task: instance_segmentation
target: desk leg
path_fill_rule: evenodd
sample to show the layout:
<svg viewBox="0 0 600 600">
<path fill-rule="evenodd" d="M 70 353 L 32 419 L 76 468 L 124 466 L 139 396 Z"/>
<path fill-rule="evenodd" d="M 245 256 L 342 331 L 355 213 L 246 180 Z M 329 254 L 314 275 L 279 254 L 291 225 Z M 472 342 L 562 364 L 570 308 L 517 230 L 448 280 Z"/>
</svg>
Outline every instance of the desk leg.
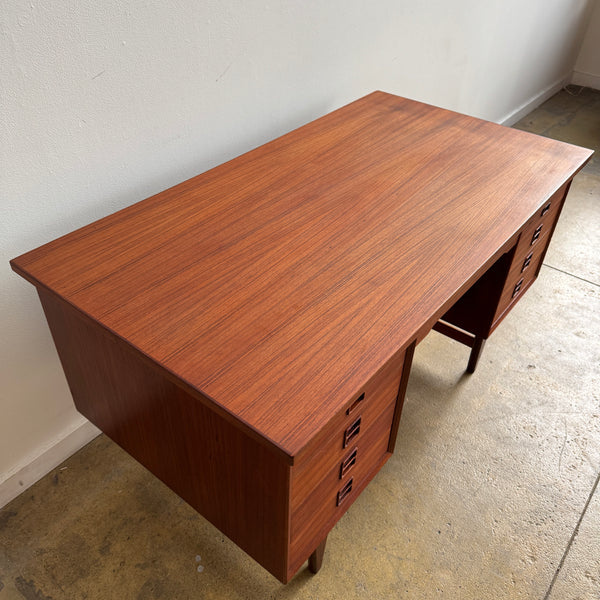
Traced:
<svg viewBox="0 0 600 600">
<path fill-rule="evenodd" d="M 312 573 L 315 574 L 319 571 L 322 565 L 323 559 L 324 554 L 326 545 L 327 537 L 326 537 L 309 557 L 309 568 Z"/>
<path fill-rule="evenodd" d="M 467 369 L 467 373 L 474 373 L 478 361 L 486 340 L 482 337 L 476 336 L 473 342 L 468 364 Z"/>
<path fill-rule="evenodd" d="M 470 347 L 471 351 L 468 364 L 466 371 L 471 374 L 474 373 L 477 363 L 484 346 L 486 339 L 471 332 L 462 329 L 452 324 L 440 319 L 433 327 L 433 329 L 461 343 Z"/>
</svg>

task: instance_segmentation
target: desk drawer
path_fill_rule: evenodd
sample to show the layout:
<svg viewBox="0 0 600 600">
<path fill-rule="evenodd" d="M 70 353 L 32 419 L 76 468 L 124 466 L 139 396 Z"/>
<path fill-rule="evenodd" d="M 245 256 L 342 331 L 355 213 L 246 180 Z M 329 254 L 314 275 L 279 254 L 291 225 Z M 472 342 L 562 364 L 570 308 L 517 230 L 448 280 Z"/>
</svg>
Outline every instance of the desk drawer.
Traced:
<svg viewBox="0 0 600 600">
<path fill-rule="evenodd" d="M 520 235 L 505 284 L 503 288 L 494 318 L 494 325 L 499 322 L 506 313 L 520 298 L 536 278 L 542 261 L 546 251 L 565 196 L 566 186 L 562 186 L 528 221 Z"/>
<path fill-rule="evenodd" d="M 520 236 L 515 255 L 515 261 L 523 257 L 532 249 L 543 246 L 542 241 L 550 235 L 557 219 L 565 196 L 566 186 L 563 186 L 546 202 L 531 217 L 523 228 Z"/>
<path fill-rule="evenodd" d="M 317 545 L 320 540 L 349 507 L 368 481 L 379 469 L 388 451 L 389 438 L 394 414 L 394 404 L 390 404 L 378 415 L 373 418 L 370 424 L 356 439 L 356 445 L 352 445 L 338 460 L 333 461 L 324 456 L 316 469 L 324 473 L 309 494 L 292 510 L 290 528 L 290 561 L 301 564 Z M 345 461 L 351 465 L 344 470 Z"/>
<path fill-rule="evenodd" d="M 538 239 L 534 245 L 525 248 L 525 252 L 520 252 L 514 256 L 507 278 L 507 283 L 516 282 L 521 278 L 535 276 L 538 270 L 538 267 L 544 255 L 550 240 L 550 236 L 546 234 Z M 509 291 L 505 288 L 504 292 Z"/>
<path fill-rule="evenodd" d="M 339 466 L 350 450 L 361 443 L 366 432 L 386 409 L 395 406 L 397 397 L 403 361 L 402 355 L 387 364 L 356 394 L 348 401 L 345 407 L 327 426 L 302 454 L 293 468 L 291 507 L 292 511 L 301 504 L 329 471 Z"/>
<path fill-rule="evenodd" d="M 388 362 L 354 397 L 349 400 L 344 408 L 310 444 L 297 459 L 291 474 L 290 523 L 290 556 L 288 562 L 292 571 L 299 568 L 346 510 L 389 455 L 390 438 L 397 404 L 401 405 L 398 395 L 404 360 L 403 352 Z"/>
<path fill-rule="evenodd" d="M 539 265 L 543 257 L 550 238 L 549 236 L 545 236 L 539 243 L 537 247 L 533 248 L 523 256 L 522 252 L 518 256 L 516 255 L 511 266 L 505 285 L 503 289 L 494 319 L 496 323 L 506 312 L 522 295 L 525 291 L 533 282 L 537 275 Z"/>
</svg>

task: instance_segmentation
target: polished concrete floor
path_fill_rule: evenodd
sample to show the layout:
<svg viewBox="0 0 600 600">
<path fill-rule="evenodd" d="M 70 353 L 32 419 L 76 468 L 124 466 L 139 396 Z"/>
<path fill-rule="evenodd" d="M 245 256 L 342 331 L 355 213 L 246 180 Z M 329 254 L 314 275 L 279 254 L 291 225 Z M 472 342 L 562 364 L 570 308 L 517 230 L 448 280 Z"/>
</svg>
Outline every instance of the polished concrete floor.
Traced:
<svg viewBox="0 0 600 600">
<path fill-rule="evenodd" d="M 385 599 L 400 598 L 600 600 L 600 419 L 600 161 L 596 157 L 576 178 L 538 281 L 490 339 L 474 376 L 464 375 L 468 349 L 434 332 L 417 348 L 395 454 L 330 534 L 323 569 L 314 577 L 304 568 L 284 587 L 104 436 L 99 437 L 0 511 L 0 600 L 91 599 Z M 558 94 L 516 125 L 520 128 L 600 149 L 600 92 L 571 88 Z"/>
</svg>

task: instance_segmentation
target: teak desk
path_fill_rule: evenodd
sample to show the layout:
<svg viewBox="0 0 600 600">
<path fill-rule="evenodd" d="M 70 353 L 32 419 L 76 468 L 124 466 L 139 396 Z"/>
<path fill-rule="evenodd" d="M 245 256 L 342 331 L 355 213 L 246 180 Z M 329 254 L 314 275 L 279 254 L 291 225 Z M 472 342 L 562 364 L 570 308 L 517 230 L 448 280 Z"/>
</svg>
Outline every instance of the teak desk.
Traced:
<svg viewBox="0 0 600 600">
<path fill-rule="evenodd" d="M 281 581 L 286 583 L 308 558 L 313 573 L 319 569 L 328 533 L 393 452 L 413 350 L 433 326 L 471 346 L 470 372 L 487 337 L 535 279 L 572 178 L 592 154 L 587 150 L 377 91 L 216 168 L 12 260 L 13 269 L 37 287 L 77 409 Z"/>
</svg>

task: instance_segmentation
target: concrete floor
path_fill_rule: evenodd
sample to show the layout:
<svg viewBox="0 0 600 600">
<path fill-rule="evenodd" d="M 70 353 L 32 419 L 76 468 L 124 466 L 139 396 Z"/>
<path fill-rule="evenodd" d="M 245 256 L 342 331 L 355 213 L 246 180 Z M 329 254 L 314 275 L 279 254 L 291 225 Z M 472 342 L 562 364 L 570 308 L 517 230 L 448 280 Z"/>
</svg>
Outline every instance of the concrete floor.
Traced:
<svg viewBox="0 0 600 600">
<path fill-rule="evenodd" d="M 539 279 L 488 342 L 475 375 L 464 375 L 468 349 L 434 332 L 417 348 L 395 454 L 330 534 L 323 569 L 314 577 L 305 568 L 284 587 L 103 435 L 99 437 L 0 511 L 0 600 L 91 599 L 379 599 L 402 598 L 600 600 L 600 415 L 600 161 L 597 156 L 575 180 Z M 558 94 L 516 126 L 600 150 L 600 92 L 572 88 Z"/>
</svg>

